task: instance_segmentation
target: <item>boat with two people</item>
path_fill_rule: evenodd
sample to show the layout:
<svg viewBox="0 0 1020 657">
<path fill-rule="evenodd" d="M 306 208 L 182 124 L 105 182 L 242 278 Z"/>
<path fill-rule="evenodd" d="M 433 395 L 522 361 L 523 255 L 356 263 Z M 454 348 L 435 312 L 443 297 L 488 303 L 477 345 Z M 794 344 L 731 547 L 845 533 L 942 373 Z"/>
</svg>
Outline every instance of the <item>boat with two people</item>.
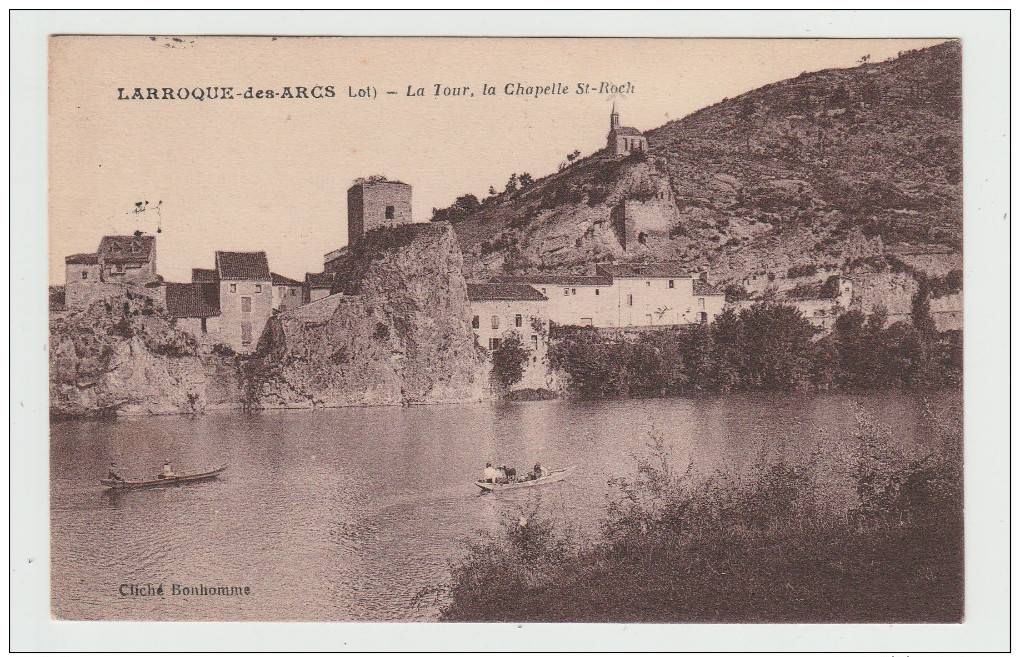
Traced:
<svg viewBox="0 0 1020 657">
<path fill-rule="evenodd" d="M 124 489 L 147 488 L 170 486 L 211 479 L 216 477 L 227 469 L 227 464 L 205 471 L 190 473 L 177 473 L 173 471 L 170 460 L 164 462 L 162 472 L 154 478 L 132 480 L 122 477 L 113 462 L 106 477 L 100 479 L 100 483 L 104 486 L 111 489 Z"/>
<path fill-rule="evenodd" d="M 481 480 L 474 483 L 484 491 L 493 492 L 511 489 L 532 487 L 561 481 L 574 470 L 575 466 L 552 470 L 549 470 L 536 463 L 531 472 L 523 476 L 517 475 L 515 469 L 504 466 L 494 468 L 491 463 L 487 463 Z"/>
</svg>

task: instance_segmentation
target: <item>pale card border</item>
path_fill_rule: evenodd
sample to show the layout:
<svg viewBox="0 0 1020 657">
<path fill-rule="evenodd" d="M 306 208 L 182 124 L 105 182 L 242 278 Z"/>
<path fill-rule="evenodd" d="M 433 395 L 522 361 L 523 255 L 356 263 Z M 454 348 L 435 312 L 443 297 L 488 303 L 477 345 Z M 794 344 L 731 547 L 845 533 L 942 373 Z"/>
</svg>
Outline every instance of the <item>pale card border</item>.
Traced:
<svg viewBox="0 0 1020 657">
<path fill-rule="evenodd" d="M 232 10 L 207 12 L 16 12 L 11 15 L 11 99 L 10 340 L 10 614 L 12 650 L 337 650 L 392 651 L 513 649 L 563 651 L 869 651 L 896 652 L 1009 650 L 1009 510 L 1009 315 L 1004 293 L 1010 279 L 1009 182 L 1009 13 L 1000 12 L 829 11 L 639 12 L 321 12 L 249 12 Z M 47 283 L 47 35 L 59 33 L 118 34 L 211 34 L 464 36 L 805 37 L 809 38 L 956 37 L 962 40 L 964 76 L 965 337 L 966 619 L 961 625 L 633 625 L 508 624 L 67 622 L 51 620 L 49 606 Z"/>
</svg>

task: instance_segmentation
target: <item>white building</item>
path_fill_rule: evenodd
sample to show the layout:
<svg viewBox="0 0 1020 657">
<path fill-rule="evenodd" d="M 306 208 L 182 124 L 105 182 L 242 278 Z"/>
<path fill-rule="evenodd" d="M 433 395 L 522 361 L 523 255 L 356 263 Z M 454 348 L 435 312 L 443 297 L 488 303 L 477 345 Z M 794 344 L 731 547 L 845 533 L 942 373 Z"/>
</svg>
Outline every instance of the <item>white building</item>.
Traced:
<svg viewBox="0 0 1020 657">
<path fill-rule="evenodd" d="M 548 319 L 557 324 L 624 328 L 628 327 L 663 326 L 708 323 L 724 310 L 725 294 L 716 290 L 705 281 L 702 275 L 689 272 L 678 263 L 645 263 L 641 264 L 610 264 L 596 265 L 596 276 L 543 275 L 494 278 L 493 282 L 530 285 L 548 297 Z"/>
</svg>

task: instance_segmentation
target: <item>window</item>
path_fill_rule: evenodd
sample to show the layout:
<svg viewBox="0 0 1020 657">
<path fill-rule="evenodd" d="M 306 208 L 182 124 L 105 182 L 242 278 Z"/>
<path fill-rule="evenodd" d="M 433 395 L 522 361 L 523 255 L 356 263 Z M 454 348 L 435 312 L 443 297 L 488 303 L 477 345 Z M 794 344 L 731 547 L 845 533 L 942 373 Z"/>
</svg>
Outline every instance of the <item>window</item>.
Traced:
<svg viewBox="0 0 1020 657">
<path fill-rule="evenodd" d="M 704 309 L 705 307 L 705 299 L 703 298 L 699 298 L 699 308 Z"/>
<path fill-rule="evenodd" d="M 501 339 L 499 338 L 489 338 L 489 350 L 496 350 L 500 347 Z"/>
<path fill-rule="evenodd" d="M 498 316 L 494 314 L 491 318 L 491 328 L 494 329 L 498 329 L 500 325 L 500 321 Z"/>
<path fill-rule="evenodd" d="M 536 335 L 531 335 L 531 345 L 533 350 L 537 350 L 538 348 L 538 336 Z"/>
<path fill-rule="evenodd" d="M 262 291 L 262 285 L 260 284 L 256 284 L 255 287 L 255 293 L 261 293 Z"/>
<path fill-rule="evenodd" d="M 516 314 L 515 316 L 514 323 L 515 327 L 522 327 L 523 323 L 523 318 L 521 314 Z"/>
<path fill-rule="evenodd" d="M 241 311 L 244 313 L 251 313 L 251 297 L 243 296 L 241 299 Z"/>
<path fill-rule="evenodd" d="M 668 283 L 668 288 L 672 289 L 675 287 L 674 280 L 669 280 Z"/>
<path fill-rule="evenodd" d="M 576 288 L 571 289 L 571 295 L 576 295 L 577 291 L 576 292 Z"/>
<path fill-rule="evenodd" d="M 296 294 L 296 288 L 290 288 L 290 296 L 295 296 Z"/>
<path fill-rule="evenodd" d="M 88 274 L 87 270 L 83 270 L 81 273 L 81 277 L 83 280 L 87 280 L 88 278 Z"/>
<path fill-rule="evenodd" d="M 395 210 L 394 206 L 386 206 L 385 212 L 385 216 L 387 220 L 392 221 L 395 215 Z"/>
<path fill-rule="evenodd" d="M 650 281 L 646 281 L 646 287 L 650 287 Z"/>
<path fill-rule="evenodd" d="M 474 315 L 472 319 L 472 328 L 476 329 L 480 328 L 480 318 L 478 315 Z"/>
<path fill-rule="evenodd" d="M 633 294 L 628 294 L 627 301 L 628 306 L 633 306 Z"/>
<path fill-rule="evenodd" d="M 582 326 L 592 326 L 593 322 L 592 318 L 588 318 L 582 317 L 580 320 Z"/>
<path fill-rule="evenodd" d="M 231 283 L 229 286 L 229 292 L 232 293 L 236 293 L 236 289 L 237 287 L 235 283 Z"/>
<path fill-rule="evenodd" d="M 201 331 L 204 335 L 208 332 L 207 325 L 207 318 L 203 317 L 202 319 L 201 317 Z"/>
<path fill-rule="evenodd" d="M 241 340 L 243 345 L 250 345 L 252 340 L 252 326 L 251 322 L 241 322 Z"/>
<path fill-rule="evenodd" d="M 700 320 L 701 324 L 707 324 L 708 320 L 708 316 L 706 312 L 700 312 L 699 315 Z"/>
<path fill-rule="evenodd" d="M 597 287 L 594 292 L 596 297 L 600 295 L 600 291 Z"/>
<path fill-rule="evenodd" d="M 569 288 L 563 288 L 564 296 L 569 296 Z"/>
</svg>

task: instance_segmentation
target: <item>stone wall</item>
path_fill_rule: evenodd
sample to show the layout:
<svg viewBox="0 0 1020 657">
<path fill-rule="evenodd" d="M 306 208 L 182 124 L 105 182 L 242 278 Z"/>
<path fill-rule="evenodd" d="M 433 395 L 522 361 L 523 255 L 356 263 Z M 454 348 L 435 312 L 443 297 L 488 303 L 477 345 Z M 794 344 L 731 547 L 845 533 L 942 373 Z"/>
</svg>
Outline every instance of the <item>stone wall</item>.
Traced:
<svg viewBox="0 0 1020 657">
<path fill-rule="evenodd" d="M 359 245 L 364 234 L 376 228 L 404 224 L 412 222 L 412 189 L 410 185 L 397 182 L 367 182 L 353 185 L 348 191 L 348 243 L 353 246 Z M 389 207 L 393 210 L 388 214 Z"/>
<path fill-rule="evenodd" d="M 267 322 L 272 313 L 272 287 L 270 281 L 224 280 L 220 282 L 220 313 L 217 340 L 230 346 L 235 352 L 243 354 L 251 353 L 255 348 Z"/>
</svg>

